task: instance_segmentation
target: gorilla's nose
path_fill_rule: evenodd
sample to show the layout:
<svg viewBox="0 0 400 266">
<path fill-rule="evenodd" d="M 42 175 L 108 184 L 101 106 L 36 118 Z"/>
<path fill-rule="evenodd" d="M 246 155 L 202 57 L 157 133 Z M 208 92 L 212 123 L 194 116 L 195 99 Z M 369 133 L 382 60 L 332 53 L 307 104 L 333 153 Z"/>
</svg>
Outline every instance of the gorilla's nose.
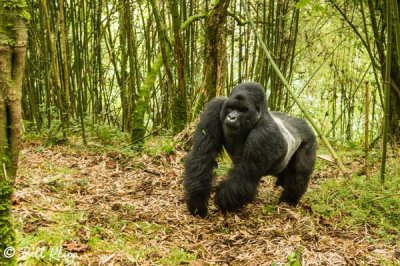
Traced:
<svg viewBox="0 0 400 266">
<path fill-rule="evenodd" d="M 234 123 L 232 122 L 236 122 L 237 118 L 237 116 L 236 112 L 231 112 L 233 113 L 229 113 L 227 117 L 228 121 Z"/>
</svg>

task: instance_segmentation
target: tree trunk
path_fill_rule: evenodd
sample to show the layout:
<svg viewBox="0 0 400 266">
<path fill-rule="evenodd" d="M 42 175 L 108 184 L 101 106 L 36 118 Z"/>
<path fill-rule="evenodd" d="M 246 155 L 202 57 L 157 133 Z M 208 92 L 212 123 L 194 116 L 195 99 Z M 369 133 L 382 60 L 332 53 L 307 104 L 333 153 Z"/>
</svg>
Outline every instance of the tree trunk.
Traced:
<svg viewBox="0 0 400 266">
<path fill-rule="evenodd" d="M 391 50 L 391 69 L 390 73 L 391 79 L 391 83 L 389 111 L 389 131 L 388 133 L 391 139 L 396 142 L 400 142 L 400 64 L 399 60 L 400 56 L 397 47 L 399 46 L 400 40 L 397 38 L 400 37 L 400 33 L 392 35 Z M 399 18 L 394 16 L 394 24 L 399 23 Z M 393 29 L 395 32 L 400 29 L 397 29 L 393 24 Z M 400 8 L 400 3 L 397 6 L 398 13 L 400 13 L 399 6 Z M 400 2 L 400 0 L 397 1 Z"/>
<path fill-rule="evenodd" d="M 400 142 L 400 71 L 400 64 L 399 64 L 397 47 L 400 40 L 398 39 L 399 33 L 396 34 L 396 30 L 400 30 L 395 25 L 399 23 L 397 14 L 400 12 L 394 12 L 393 23 L 392 28 L 393 26 L 394 33 L 391 39 L 391 68 L 390 72 L 391 80 L 391 84 L 389 92 L 389 111 L 388 115 L 389 123 L 388 134 L 389 140 L 396 142 Z M 378 25 L 375 13 L 378 8 L 376 8 L 372 0 L 368 0 L 368 7 L 370 12 L 371 22 L 371 26 L 373 30 L 375 42 L 381 65 L 382 80 L 385 80 L 384 65 L 384 58 L 385 50 L 382 41 L 381 31 L 378 29 Z M 398 9 L 395 11 L 399 11 L 400 3 L 399 5 L 400 0 L 392 0 L 397 1 L 397 5 L 392 6 Z M 384 10 L 384 3 L 383 1 L 377 4 L 381 4 L 381 9 Z M 385 24 L 386 30 L 387 32 L 387 28 Z"/>
<path fill-rule="evenodd" d="M 172 16 L 174 39 L 174 56 L 176 63 L 176 68 L 178 79 L 178 86 L 173 96 L 172 115 L 172 125 L 173 133 L 177 133 L 184 129 L 187 121 L 186 96 L 186 89 L 185 66 L 183 49 L 182 38 L 180 29 L 181 25 L 181 19 L 179 13 L 177 0 L 170 0 L 169 4 Z"/>
<path fill-rule="evenodd" d="M 166 112 L 168 119 L 168 123 L 170 119 L 170 106 L 172 106 L 172 102 L 171 99 L 173 96 L 175 89 L 171 67 L 169 60 L 170 60 L 170 53 L 172 45 L 169 40 L 167 35 L 166 26 L 164 20 L 161 16 L 158 6 L 157 2 L 154 0 L 150 0 L 154 17 L 155 19 L 158 38 L 163 61 L 166 78 L 165 82 L 167 90 L 166 89 L 167 95 L 167 99 L 165 102 L 167 107 Z"/>
<path fill-rule="evenodd" d="M 205 57 L 203 65 L 203 74 L 202 83 L 199 90 L 200 94 L 200 98 L 196 107 L 196 111 L 201 109 L 205 102 L 209 101 L 216 96 L 220 94 L 224 87 L 225 81 L 225 66 L 226 54 L 224 27 L 230 2 L 230 0 L 219 0 L 211 11 L 206 21 L 204 53 L 205 53 Z"/>
<path fill-rule="evenodd" d="M 18 163 L 18 158 L 21 142 L 21 106 L 22 80 L 24 72 L 25 62 L 26 40 L 26 30 L 25 21 L 30 17 L 26 10 L 26 4 L 24 0 L 10 2 L 6 0 L 0 0 L 0 250 L 1 254 L 0 259 L 0 265 L 12 265 L 16 264 L 16 260 L 11 255 L 11 259 L 4 256 L 9 254 L 4 253 L 7 247 L 15 247 L 15 233 L 12 226 L 11 199 Z"/>
<path fill-rule="evenodd" d="M 141 86 L 139 90 L 138 100 L 136 105 L 132 117 L 132 122 L 131 139 L 133 146 L 141 147 L 144 141 L 144 138 L 146 131 L 145 121 L 144 118 L 147 107 L 148 107 L 152 89 L 156 80 L 158 74 L 163 64 L 163 57 L 161 51 L 156 57 L 151 68 Z M 166 54 L 170 55 L 170 51 L 168 49 Z"/>
</svg>

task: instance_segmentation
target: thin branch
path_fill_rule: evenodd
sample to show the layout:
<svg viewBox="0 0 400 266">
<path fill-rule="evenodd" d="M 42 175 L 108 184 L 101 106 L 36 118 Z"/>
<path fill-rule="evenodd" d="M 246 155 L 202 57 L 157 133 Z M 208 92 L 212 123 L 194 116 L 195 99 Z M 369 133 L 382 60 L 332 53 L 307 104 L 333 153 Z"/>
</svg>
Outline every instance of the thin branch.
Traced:
<svg viewBox="0 0 400 266">
<path fill-rule="evenodd" d="M 181 28 L 182 30 L 184 29 L 194 22 L 195 22 L 201 19 L 205 18 L 210 14 L 208 13 L 204 13 L 202 14 L 194 15 L 190 17 L 184 22 L 181 24 Z"/>
<path fill-rule="evenodd" d="M 344 12 L 340 8 L 336 3 L 335 1 L 331 0 L 328 1 L 333 5 L 333 6 L 340 14 L 348 25 L 352 28 L 354 32 L 359 38 L 362 43 L 366 49 L 372 62 L 374 66 L 379 67 L 376 63 L 376 62 L 373 56 L 371 49 L 369 49 L 369 45 L 368 44 L 357 28 L 351 21 Z"/>
<path fill-rule="evenodd" d="M 246 21 L 242 19 L 238 16 L 237 15 L 230 11 L 228 11 L 228 15 L 232 17 L 238 24 L 238 25 L 243 26 L 244 26 L 250 22 L 248 21 Z"/>
<path fill-rule="evenodd" d="M 388 195 L 375 198 L 368 201 L 368 203 L 371 202 L 384 199 L 397 196 L 400 196 L 400 193 L 396 193 Z"/>
<path fill-rule="evenodd" d="M 144 136 L 140 138 L 133 140 L 131 144 L 133 145 L 151 136 L 155 134 L 162 129 L 164 128 L 162 127 L 160 127 L 156 129 Z"/>
<path fill-rule="evenodd" d="M 327 135 L 328 135 L 332 132 L 335 127 L 337 123 L 340 119 L 344 113 L 346 109 L 347 108 L 348 108 L 351 103 L 351 101 L 350 101 L 348 102 L 347 102 L 341 113 L 339 115 L 333 124 L 331 128 L 326 134 Z M 356 94 L 361 86 L 362 83 L 371 66 L 371 62 L 365 71 L 362 77 L 353 93 L 350 97 L 350 99 L 355 97 Z"/>
</svg>

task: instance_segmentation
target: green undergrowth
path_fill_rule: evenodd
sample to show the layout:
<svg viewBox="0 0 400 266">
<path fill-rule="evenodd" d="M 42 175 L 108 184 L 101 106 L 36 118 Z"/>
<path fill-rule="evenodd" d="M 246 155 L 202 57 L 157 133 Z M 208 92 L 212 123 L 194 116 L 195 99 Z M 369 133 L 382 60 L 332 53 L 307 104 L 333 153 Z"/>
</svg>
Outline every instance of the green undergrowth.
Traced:
<svg viewBox="0 0 400 266">
<path fill-rule="evenodd" d="M 370 167 L 370 177 L 366 178 L 364 166 L 364 152 L 361 147 L 354 148 L 346 146 L 336 150 L 343 160 L 346 168 L 352 178 L 345 179 L 335 165 L 322 159 L 317 159 L 314 174 L 309 188 L 302 200 L 301 207 L 296 209 L 306 215 L 311 215 L 316 219 L 326 220 L 329 224 L 345 231 L 351 230 L 367 232 L 369 240 L 373 242 L 377 239 L 382 239 L 387 243 L 393 245 L 400 245 L 400 165 L 398 159 L 398 149 L 392 146 L 388 153 L 386 175 L 384 183 L 381 182 L 379 170 L 381 155 L 379 148 L 370 151 L 369 163 Z M 269 199 L 260 212 L 271 215 L 276 213 L 276 199 Z M 319 147 L 318 154 L 328 154 L 324 147 Z M 222 164 L 229 166 L 226 159 L 221 159 Z"/>
<path fill-rule="evenodd" d="M 98 256 L 108 257 L 111 254 L 120 254 L 123 265 L 131 265 L 147 259 L 154 261 L 158 261 L 160 265 L 177 265 L 186 264 L 197 258 L 193 253 L 173 246 L 166 255 L 161 255 L 162 251 L 157 248 L 150 248 L 143 244 L 149 241 L 157 241 L 160 235 L 167 234 L 169 230 L 168 226 L 149 222 L 133 222 L 118 219 L 118 217 L 108 217 L 107 222 L 94 225 L 87 224 L 88 215 L 83 212 L 70 211 L 72 212 L 59 213 L 55 214 L 51 217 L 51 224 L 39 226 L 34 232 L 24 233 L 20 223 L 19 228 L 17 236 L 18 244 L 17 248 L 19 256 L 19 263 L 23 263 L 23 265 L 72 265 L 77 262 L 78 251 L 69 251 L 65 248 L 70 244 L 78 249 L 82 246 L 82 251 L 89 255 L 92 253 Z"/>
<path fill-rule="evenodd" d="M 92 224 L 90 220 L 99 213 L 91 212 L 76 211 L 72 208 L 68 211 L 54 213 L 45 219 L 41 216 L 17 223 L 17 239 L 18 243 L 17 248 L 19 255 L 19 262 L 25 265 L 72 265 L 77 262 L 77 257 L 80 253 L 80 249 L 90 256 L 91 253 L 106 257 L 113 253 L 120 254 L 123 260 L 121 263 L 130 264 L 134 264 L 149 257 L 153 257 L 157 259 L 161 258 L 160 251 L 154 248 L 149 248 L 142 244 L 148 241 L 157 241 L 160 234 L 166 234 L 170 230 L 167 226 L 149 222 L 133 222 L 120 219 L 118 215 L 114 213 L 109 213 L 101 217 L 102 220 Z M 162 258 L 166 265 L 177 265 L 172 262 L 187 262 L 191 258 L 191 254 L 187 254 L 183 251 L 172 248 L 169 255 Z M 31 232 L 24 232 L 28 224 L 36 228 Z M 41 210 L 37 209 L 37 213 L 45 213 L 45 210 Z M 72 246 L 74 250 L 68 250 L 68 245 Z"/>
<path fill-rule="evenodd" d="M 142 154 L 146 154 L 155 157 L 165 154 L 171 154 L 174 152 L 176 143 L 170 135 L 163 136 L 159 135 L 146 137 L 144 146 L 140 147 L 140 149 L 136 146 L 131 144 L 130 135 L 126 132 L 122 132 L 114 127 L 105 125 L 88 125 L 86 128 L 86 145 L 84 144 L 79 125 L 71 126 L 64 135 L 59 125 L 55 122 L 51 128 L 40 132 L 31 129 L 24 133 L 23 140 L 28 143 L 30 142 L 38 144 L 38 151 L 42 150 L 43 151 L 48 147 L 60 145 L 69 146 L 75 149 L 88 150 L 94 152 L 116 152 L 126 156 L 133 157 Z"/>
<path fill-rule="evenodd" d="M 384 183 L 381 182 L 379 170 L 380 171 L 381 149 L 377 148 L 373 149 L 369 152 L 369 162 L 370 176 L 366 178 L 365 163 L 365 153 L 362 147 L 351 145 L 345 145 L 337 149 L 339 157 L 344 161 L 346 170 L 351 174 L 349 179 L 344 178 L 340 173 L 333 176 L 334 170 L 338 171 L 336 166 L 318 158 L 314 173 L 314 178 L 320 176 L 319 173 L 326 173 L 323 178 L 312 181 L 311 187 L 305 195 L 303 201 L 311 207 L 312 211 L 315 215 L 319 215 L 331 221 L 340 228 L 352 228 L 362 230 L 366 230 L 373 235 L 380 237 L 391 243 L 400 244 L 400 166 L 398 159 L 398 148 L 390 146 L 387 162 L 386 175 Z M 327 152 L 323 147 L 319 147 L 318 154 L 327 154 Z"/>
<path fill-rule="evenodd" d="M 318 181 L 318 186 L 314 187 L 312 193 L 306 193 L 305 199 L 311 207 L 313 213 L 324 217 L 331 220 L 341 228 L 350 228 L 348 227 L 360 228 L 364 227 L 388 241 L 400 244 L 400 177 L 388 177 L 384 184 L 381 183 L 378 176 L 374 176 L 369 179 L 359 177 L 354 177 L 349 180 L 343 179 L 330 179 Z"/>
<path fill-rule="evenodd" d="M 177 265 L 188 265 L 188 264 L 196 259 L 196 255 L 190 252 L 180 248 L 175 248 L 170 251 L 170 252 L 166 257 L 162 258 L 158 261 L 159 265 L 172 265 L 170 266 Z"/>
</svg>

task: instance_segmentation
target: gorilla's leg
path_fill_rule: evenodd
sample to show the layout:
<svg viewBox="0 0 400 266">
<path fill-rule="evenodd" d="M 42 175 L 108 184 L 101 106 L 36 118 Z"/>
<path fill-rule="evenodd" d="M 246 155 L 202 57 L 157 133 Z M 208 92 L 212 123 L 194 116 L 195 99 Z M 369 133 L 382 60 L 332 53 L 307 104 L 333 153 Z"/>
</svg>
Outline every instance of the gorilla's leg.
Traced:
<svg viewBox="0 0 400 266">
<path fill-rule="evenodd" d="M 315 162 L 316 154 L 316 142 L 311 142 L 313 143 L 302 144 L 293 156 L 285 170 L 278 175 L 277 184 L 282 184 L 284 189 L 280 197 L 280 202 L 285 202 L 292 206 L 296 206 L 303 195 L 307 189 L 310 177 L 313 171 Z"/>
<path fill-rule="evenodd" d="M 191 214 L 203 217 L 207 215 L 208 202 L 210 195 L 211 185 L 214 175 L 213 170 L 217 165 L 216 158 L 222 149 L 223 135 L 221 122 L 219 116 L 221 108 L 226 98 L 216 98 L 210 101 L 202 115 L 194 133 L 192 150 L 187 156 L 185 160 L 184 182 L 183 183 L 186 194 L 185 198 L 188 209 Z"/>
<path fill-rule="evenodd" d="M 248 171 L 245 170 L 245 168 L 241 168 L 241 164 L 233 168 L 230 172 L 229 176 L 231 177 L 226 180 L 222 181 L 217 190 L 215 201 L 219 208 L 222 212 L 233 211 L 239 209 L 248 203 L 254 201 L 257 195 L 257 191 L 259 182 L 259 179 L 255 179 L 250 176 Z"/>
</svg>

